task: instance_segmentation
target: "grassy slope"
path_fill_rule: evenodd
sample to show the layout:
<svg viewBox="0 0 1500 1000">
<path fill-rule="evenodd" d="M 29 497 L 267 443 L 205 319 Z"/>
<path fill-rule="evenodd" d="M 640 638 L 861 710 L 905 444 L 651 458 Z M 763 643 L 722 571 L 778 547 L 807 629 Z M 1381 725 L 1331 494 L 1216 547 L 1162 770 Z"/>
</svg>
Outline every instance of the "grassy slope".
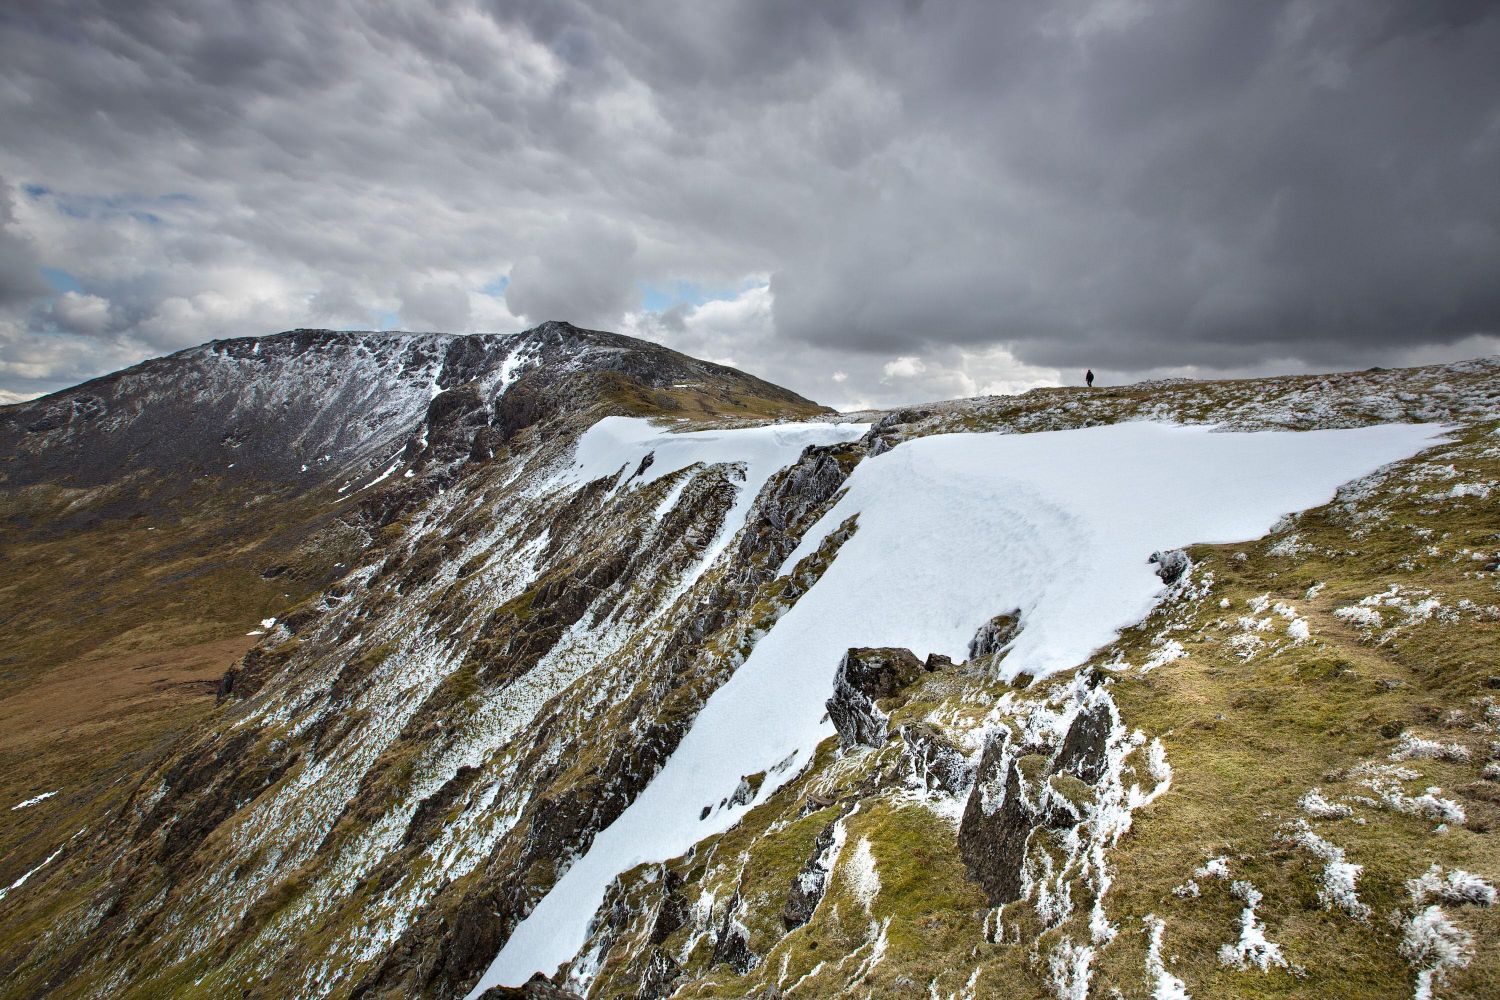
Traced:
<svg viewBox="0 0 1500 1000">
<path fill-rule="evenodd" d="M 100 515 L 113 501 L 104 493 L 33 488 L 4 497 L 7 578 L 0 585 L 5 641 L 0 657 L 0 806 L 0 885 L 8 885 L 85 827 L 98 827 L 172 746 L 211 713 L 220 677 L 256 640 L 246 635 L 262 617 L 277 615 L 318 589 L 337 554 L 296 555 L 297 546 L 324 519 L 326 504 L 310 499 L 278 504 L 274 520 L 251 496 L 205 493 L 163 509 L 147 505 L 124 517 Z M 29 910 L 25 919 L 8 921 L 0 932 L 0 954 L 32 938 L 45 923 L 45 914 Z M 297 559 L 300 567 L 269 580 L 261 575 L 266 567 Z M 9 810 L 12 804 L 50 790 L 59 794 L 25 810 Z"/>
</svg>

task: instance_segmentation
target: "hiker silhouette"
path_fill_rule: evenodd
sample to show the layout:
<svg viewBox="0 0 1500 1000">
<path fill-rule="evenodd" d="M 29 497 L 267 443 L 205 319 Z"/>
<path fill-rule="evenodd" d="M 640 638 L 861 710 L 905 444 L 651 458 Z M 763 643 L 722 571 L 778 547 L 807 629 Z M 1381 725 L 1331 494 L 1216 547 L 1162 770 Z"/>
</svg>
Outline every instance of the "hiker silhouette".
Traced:
<svg viewBox="0 0 1500 1000">
<path fill-rule="evenodd" d="M 1094 380 L 1094 374 L 1090 368 L 1086 373 L 1085 379 L 1088 387 L 1092 387 Z"/>
</svg>

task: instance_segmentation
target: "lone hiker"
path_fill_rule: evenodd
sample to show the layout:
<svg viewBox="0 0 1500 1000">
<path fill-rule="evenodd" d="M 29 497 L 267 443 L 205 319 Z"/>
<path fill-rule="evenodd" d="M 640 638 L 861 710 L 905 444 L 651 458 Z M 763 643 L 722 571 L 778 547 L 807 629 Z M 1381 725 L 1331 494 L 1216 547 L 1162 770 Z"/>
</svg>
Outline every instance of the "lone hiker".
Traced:
<svg viewBox="0 0 1500 1000">
<path fill-rule="evenodd" d="M 1091 388 L 1094 381 L 1094 374 L 1090 368 L 1086 373 L 1085 379 L 1086 379 L 1087 386 Z"/>
</svg>

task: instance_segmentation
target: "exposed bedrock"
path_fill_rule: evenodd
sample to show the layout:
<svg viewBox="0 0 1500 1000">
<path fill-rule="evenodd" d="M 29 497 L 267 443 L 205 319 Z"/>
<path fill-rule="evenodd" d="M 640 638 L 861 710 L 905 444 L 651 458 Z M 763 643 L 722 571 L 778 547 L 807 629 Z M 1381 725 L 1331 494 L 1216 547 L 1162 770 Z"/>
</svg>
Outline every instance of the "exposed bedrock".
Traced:
<svg viewBox="0 0 1500 1000">
<path fill-rule="evenodd" d="M 844 807 L 837 818 L 827 823 L 815 839 L 811 852 L 792 882 L 781 915 L 783 925 L 789 932 L 810 921 L 826 890 L 828 880 L 842 845 L 842 818 L 853 807 L 851 803 Z"/>
<path fill-rule="evenodd" d="M 835 677 L 833 694 L 826 702 L 828 713 L 845 747 L 860 745 L 877 747 L 884 743 L 888 733 L 887 718 L 875 703 L 877 699 L 892 697 L 918 679 L 926 668 L 910 650 L 895 648 L 850 648 L 840 662 Z"/>
<path fill-rule="evenodd" d="M 1008 650 L 1020 632 L 1022 613 L 1020 609 L 1014 609 L 1008 612 L 997 615 L 978 629 L 975 636 L 970 642 L 968 651 L 971 662 L 1002 654 Z"/>
<path fill-rule="evenodd" d="M 959 827 L 957 844 L 969 877 L 980 886 L 993 907 L 1021 898 L 1022 871 L 1031 834 L 1039 827 L 1064 828 L 1075 825 L 1080 819 L 1078 808 L 1070 803 L 1071 791 L 1098 783 L 1108 768 L 1107 743 L 1114 720 L 1110 701 L 1100 700 L 1085 705 L 1076 714 L 1057 749 L 1048 756 L 1037 747 L 1017 747 L 1007 730 L 991 737 L 985 746 Z"/>
<path fill-rule="evenodd" d="M 630 694 L 617 704 L 620 717 L 637 720 L 598 749 L 599 766 L 574 774 L 568 759 L 545 763 L 545 741 L 526 751 L 516 768 L 536 790 L 513 831 L 470 878 L 441 890 L 379 963 L 362 977 L 354 996 L 383 997 L 461 992 L 480 974 L 518 924 L 554 883 L 567 859 L 588 850 L 595 835 L 623 812 L 669 758 L 704 701 L 734 668 L 721 651 L 727 645 L 748 654 L 757 618 L 768 604 L 789 605 L 815 581 L 821 566 L 854 529 L 848 524 L 826 538 L 816 559 L 781 581 L 777 573 L 806 531 L 825 511 L 861 455 L 857 448 L 811 446 L 761 490 L 740 538 L 714 572 L 704 576 L 698 598 L 686 601 L 644 652 Z M 631 612 L 620 591 L 626 581 L 672 577 L 662 566 L 686 566 L 718 534 L 732 499 L 733 466 L 715 466 L 692 475 L 676 506 L 662 517 L 653 543 L 597 545 L 594 528 L 575 538 L 578 528 L 596 523 L 610 491 L 586 487 L 552 519 L 545 558 L 562 563 L 483 625 L 468 655 L 474 677 L 485 690 L 502 689 L 537 663 L 576 623 L 596 623 Z M 453 714 L 446 685 L 438 688 L 403 735 L 414 737 Z M 734 924 L 718 928 L 722 961 L 735 968 L 750 960 L 735 942 Z M 665 985 L 670 969 L 661 964 L 640 987 L 648 997 Z"/>
<path fill-rule="evenodd" d="M 1188 572 L 1192 564 L 1190 559 L 1182 549 L 1169 550 L 1153 552 L 1147 561 L 1156 567 L 1155 572 L 1163 582 L 1169 586 L 1175 584 Z"/>
<path fill-rule="evenodd" d="M 880 418 L 859 442 L 866 448 L 869 457 L 876 457 L 890 450 L 907 438 L 903 425 L 915 423 L 930 416 L 930 411 L 907 409 L 889 413 Z"/>
</svg>

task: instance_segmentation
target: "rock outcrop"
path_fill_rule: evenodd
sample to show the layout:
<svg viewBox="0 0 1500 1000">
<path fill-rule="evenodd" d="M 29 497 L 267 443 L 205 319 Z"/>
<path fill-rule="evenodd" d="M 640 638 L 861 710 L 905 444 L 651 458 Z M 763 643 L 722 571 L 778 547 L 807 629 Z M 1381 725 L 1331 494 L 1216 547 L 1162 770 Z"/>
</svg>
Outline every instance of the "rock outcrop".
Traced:
<svg viewBox="0 0 1500 1000">
<path fill-rule="evenodd" d="M 892 449 L 906 437 L 903 425 L 913 424 L 930 416 L 928 411 L 907 409 L 887 413 L 874 423 L 861 441 L 870 457 L 876 457 Z"/>
<path fill-rule="evenodd" d="M 927 667 L 908 650 L 893 648 L 851 648 L 842 659 L 835 675 L 833 695 L 825 702 L 829 715 L 845 747 L 860 745 L 875 747 L 884 743 L 888 732 L 887 717 L 876 705 L 876 700 L 892 697 L 918 679 Z"/>
<path fill-rule="evenodd" d="M 1155 571 L 1164 584 L 1169 586 L 1178 582 L 1191 569 L 1191 560 L 1183 550 L 1179 549 L 1153 552 L 1147 561 L 1156 567 Z"/>
<path fill-rule="evenodd" d="M 970 662 L 993 659 L 1003 655 L 1014 641 L 1022 627 L 1022 613 L 1019 608 L 997 615 L 978 629 L 968 648 Z"/>
<path fill-rule="evenodd" d="M 1038 828 L 1064 829 L 1076 825 L 1082 817 L 1077 801 L 1105 776 L 1108 765 L 1108 740 L 1114 721 L 1112 702 L 1103 697 L 1086 700 L 1079 706 L 1057 748 L 1049 754 L 1040 746 L 1018 746 L 1006 730 L 992 737 L 985 746 L 959 826 L 958 849 L 970 878 L 981 887 L 990 905 L 997 906 L 1020 898 L 1023 885 L 1023 869 L 1030 840 Z"/>
</svg>

